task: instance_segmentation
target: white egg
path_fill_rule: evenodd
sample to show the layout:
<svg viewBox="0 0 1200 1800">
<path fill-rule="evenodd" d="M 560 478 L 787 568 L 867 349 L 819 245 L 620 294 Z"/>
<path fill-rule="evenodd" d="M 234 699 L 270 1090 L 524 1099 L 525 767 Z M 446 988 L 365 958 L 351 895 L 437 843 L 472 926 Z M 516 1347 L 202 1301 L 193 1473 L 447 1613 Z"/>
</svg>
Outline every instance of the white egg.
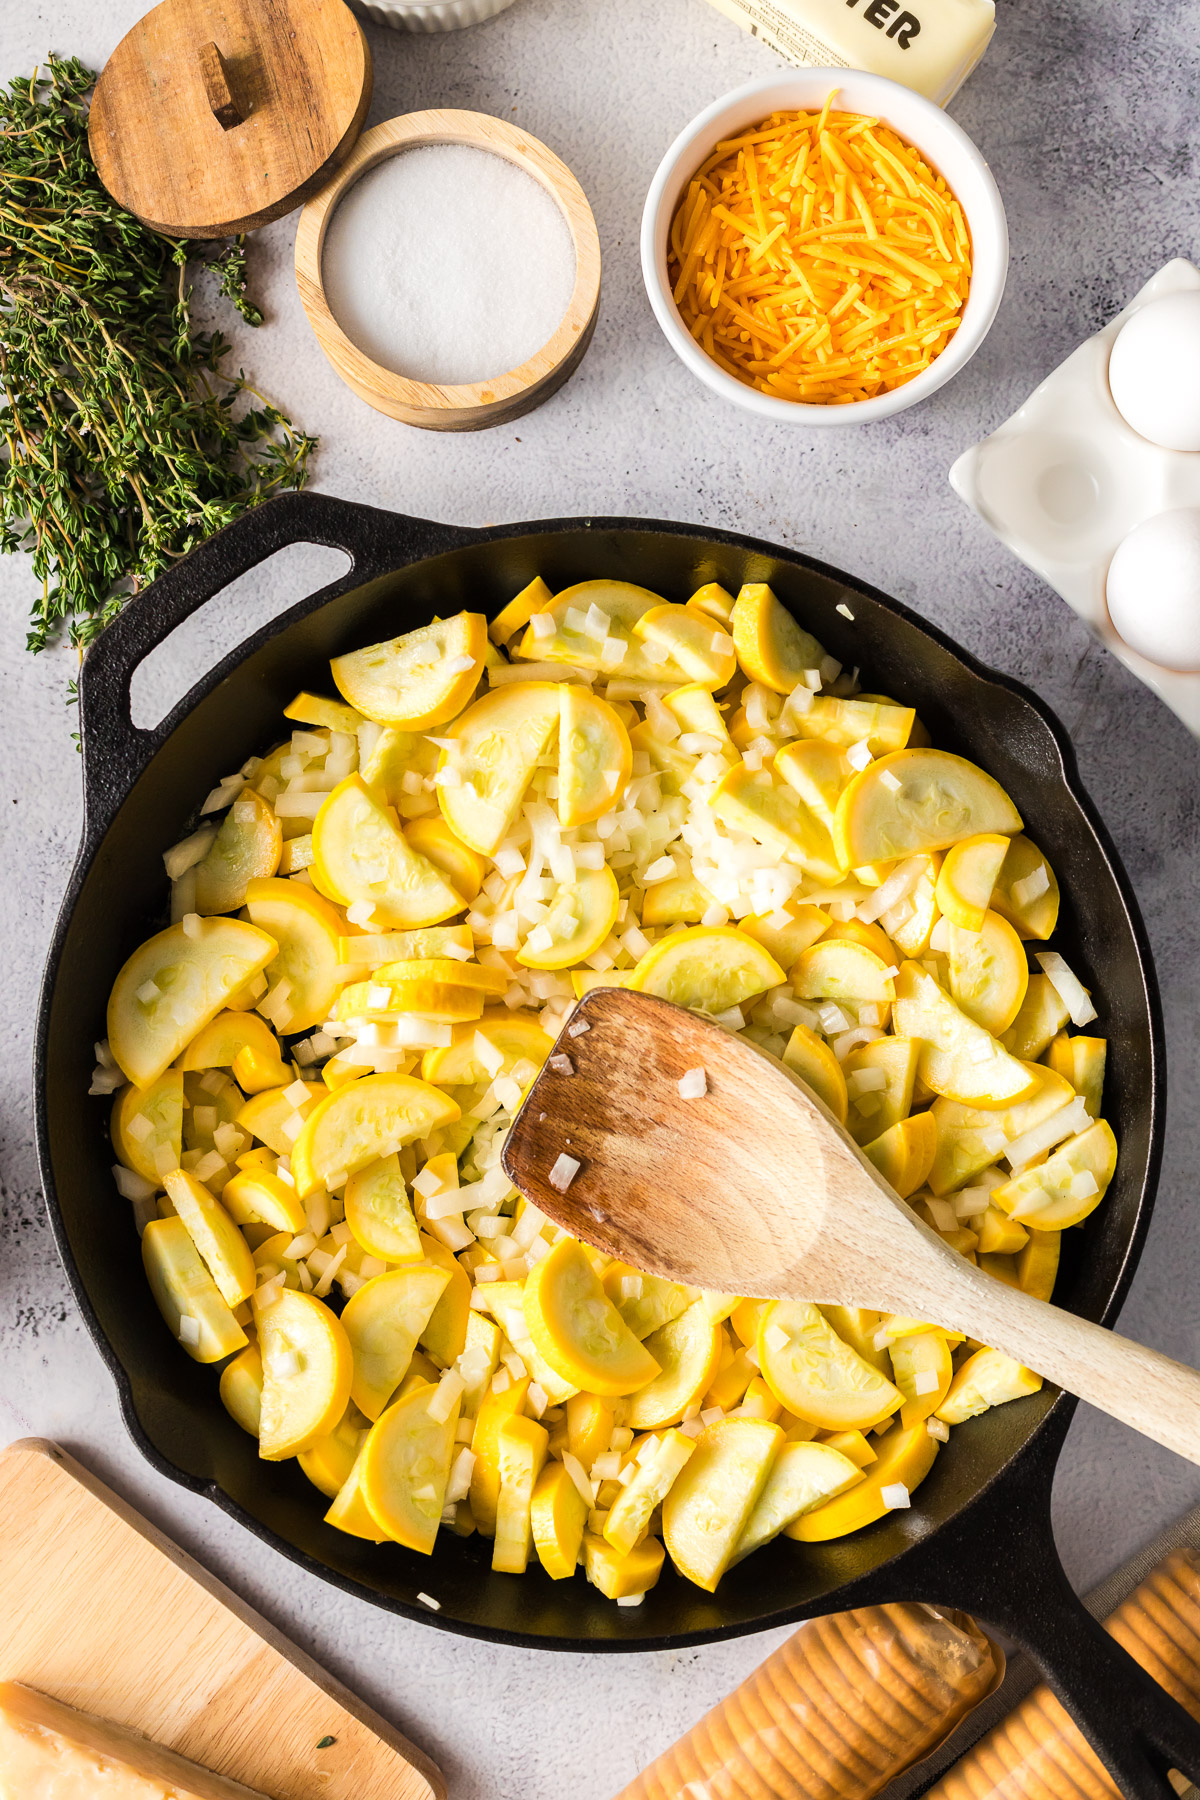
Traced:
<svg viewBox="0 0 1200 1800">
<path fill-rule="evenodd" d="M 1113 556 L 1107 576 L 1107 602 L 1111 621 L 1120 638 L 1131 648 L 1162 668 L 1183 672 L 1200 671 L 1200 508 L 1186 508 L 1153 515 L 1129 532 Z"/>
<path fill-rule="evenodd" d="M 1166 449 L 1200 453 L 1200 289 L 1163 296 L 1142 307 L 1124 325 L 1114 341 L 1109 360 L 1109 386 L 1117 408 L 1132 429 L 1151 442 Z"/>
</svg>

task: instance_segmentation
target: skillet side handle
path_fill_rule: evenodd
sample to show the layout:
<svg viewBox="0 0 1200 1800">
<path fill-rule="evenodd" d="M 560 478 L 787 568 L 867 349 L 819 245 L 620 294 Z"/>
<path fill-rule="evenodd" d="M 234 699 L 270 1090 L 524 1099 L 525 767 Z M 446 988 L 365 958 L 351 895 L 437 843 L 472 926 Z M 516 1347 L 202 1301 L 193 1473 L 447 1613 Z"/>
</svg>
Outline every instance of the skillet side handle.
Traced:
<svg viewBox="0 0 1200 1800">
<path fill-rule="evenodd" d="M 137 666 L 182 623 L 236 579 L 292 544 L 313 543 L 345 551 L 352 567 L 340 580 L 298 602 L 283 618 L 299 617 L 334 595 L 415 560 L 472 540 L 476 533 L 379 510 L 321 494 L 293 492 L 264 501 L 209 538 L 130 601 L 85 654 L 79 682 L 80 732 L 88 825 L 111 819 L 171 727 L 170 719 L 151 732 L 132 723 L 129 686 Z"/>
<path fill-rule="evenodd" d="M 1166 1770 L 1175 1769 L 1200 1785 L 1200 1725 L 1143 1670 L 1088 1611 L 1066 1578 L 1051 1530 L 1051 1491 L 1056 1457 L 1040 1442 L 1037 1456 L 1027 1454 L 980 1495 L 979 1499 L 881 1573 L 879 1599 L 923 1601 L 969 1612 L 1015 1641 L 1034 1661 L 1127 1800 L 1176 1800 Z M 1070 1414 L 1063 1408 L 1060 1439 Z"/>
</svg>

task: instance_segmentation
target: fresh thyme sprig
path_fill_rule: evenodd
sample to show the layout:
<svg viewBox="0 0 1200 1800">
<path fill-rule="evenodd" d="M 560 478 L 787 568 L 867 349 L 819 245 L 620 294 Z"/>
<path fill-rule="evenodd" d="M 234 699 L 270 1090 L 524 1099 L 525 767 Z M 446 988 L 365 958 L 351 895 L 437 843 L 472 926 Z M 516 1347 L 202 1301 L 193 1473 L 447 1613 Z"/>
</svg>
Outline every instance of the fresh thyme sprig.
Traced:
<svg viewBox="0 0 1200 1800">
<path fill-rule="evenodd" d="M 27 647 L 39 651 L 65 634 L 75 646 L 89 643 L 131 595 L 206 537 L 272 492 L 303 486 L 315 440 L 299 430 L 239 374 L 225 372 L 231 346 L 221 334 L 193 331 L 186 267 L 197 246 L 159 236 L 122 209 L 101 185 L 87 145 L 87 98 L 95 76 L 76 59 L 50 58 L 46 68 L 0 92 L 0 552 L 30 549 L 41 592 L 33 606 Z M 262 318 L 246 297 L 243 242 L 231 240 L 213 260 L 221 291 L 252 326 Z"/>
</svg>

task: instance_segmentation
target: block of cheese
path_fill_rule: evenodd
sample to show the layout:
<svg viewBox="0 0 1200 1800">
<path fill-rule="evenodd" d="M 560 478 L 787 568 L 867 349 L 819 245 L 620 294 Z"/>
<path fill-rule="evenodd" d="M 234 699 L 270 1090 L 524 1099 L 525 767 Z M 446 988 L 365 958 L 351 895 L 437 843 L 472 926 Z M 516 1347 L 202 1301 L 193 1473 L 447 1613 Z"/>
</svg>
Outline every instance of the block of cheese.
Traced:
<svg viewBox="0 0 1200 1800">
<path fill-rule="evenodd" d="M 995 28 L 994 0 L 710 0 L 721 11 L 796 66 L 830 66 L 864 70 L 896 80 L 944 106 L 982 57 Z"/>
<path fill-rule="evenodd" d="M 267 1800 L 262 1795 L 229 1778 L 207 1771 L 189 1760 L 130 1731 L 74 1709 L 22 1685 L 0 1681 L 0 1800 Z"/>
</svg>

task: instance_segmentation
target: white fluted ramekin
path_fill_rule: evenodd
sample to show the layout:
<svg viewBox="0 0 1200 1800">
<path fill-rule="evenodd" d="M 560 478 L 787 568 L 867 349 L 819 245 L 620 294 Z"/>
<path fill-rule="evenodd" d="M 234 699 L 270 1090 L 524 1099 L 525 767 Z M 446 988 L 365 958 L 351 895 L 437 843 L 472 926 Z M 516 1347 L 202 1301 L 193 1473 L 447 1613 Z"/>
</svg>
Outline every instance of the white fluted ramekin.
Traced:
<svg viewBox="0 0 1200 1800">
<path fill-rule="evenodd" d="M 351 0 L 352 9 L 376 24 L 394 29 L 425 33 L 449 31 L 481 23 L 507 9 L 514 0 L 434 0 L 429 4 L 409 4 L 402 0 Z"/>
</svg>

